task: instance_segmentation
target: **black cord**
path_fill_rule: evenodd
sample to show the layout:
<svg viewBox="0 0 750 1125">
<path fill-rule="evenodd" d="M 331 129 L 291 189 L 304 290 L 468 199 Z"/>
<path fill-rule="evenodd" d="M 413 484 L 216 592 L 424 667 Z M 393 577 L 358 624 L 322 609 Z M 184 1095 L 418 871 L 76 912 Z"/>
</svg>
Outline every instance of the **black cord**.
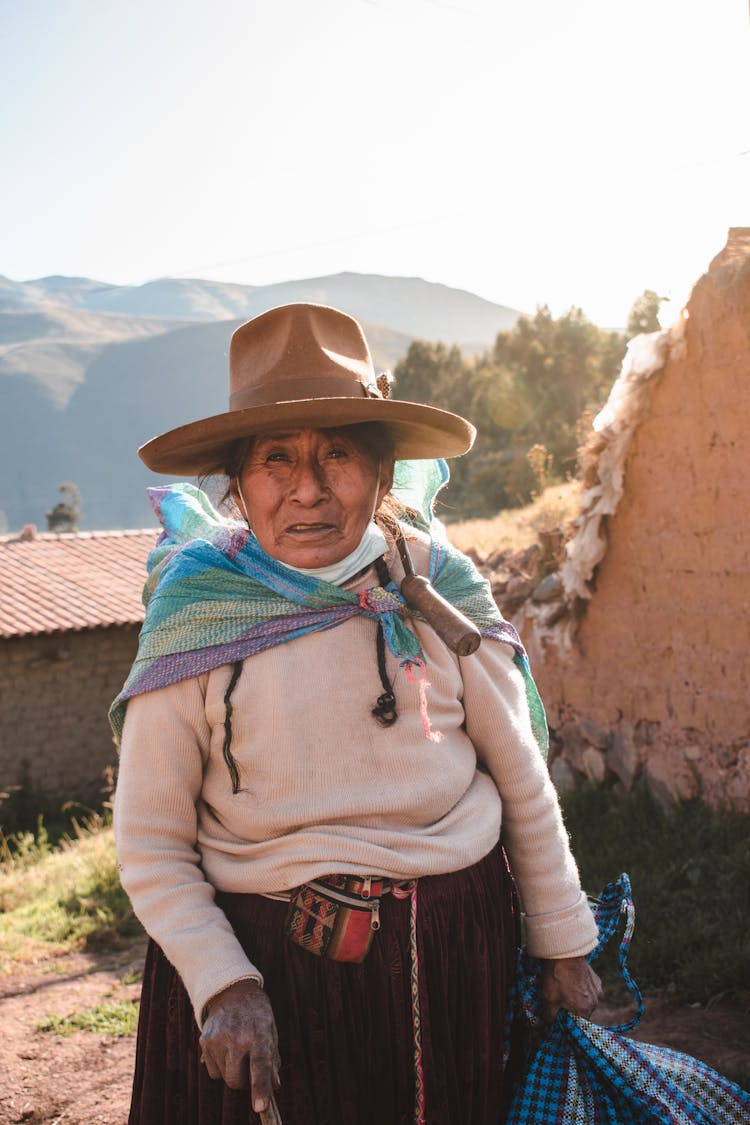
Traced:
<svg viewBox="0 0 750 1125">
<path fill-rule="evenodd" d="M 383 690 L 371 712 L 380 724 L 387 727 L 392 726 L 398 718 L 395 695 L 392 684 L 388 676 L 386 664 L 386 650 L 385 639 L 382 622 L 379 620 L 377 624 L 376 639 L 376 652 L 378 672 Z M 375 560 L 375 565 L 381 586 L 386 587 L 391 578 L 385 561 L 382 557 Z"/>
<path fill-rule="evenodd" d="M 231 752 L 232 729 L 231 725 L 232 709 L 231 697 L 242 670 L 243 660 L 234 662 L 232 675 L 224 696 L 225 716 L 224 726 L 225 736 L 222 751 L 231 779 L 233 796 L 238 793 L 240 780 L 238 766 Z"/>
</svg>

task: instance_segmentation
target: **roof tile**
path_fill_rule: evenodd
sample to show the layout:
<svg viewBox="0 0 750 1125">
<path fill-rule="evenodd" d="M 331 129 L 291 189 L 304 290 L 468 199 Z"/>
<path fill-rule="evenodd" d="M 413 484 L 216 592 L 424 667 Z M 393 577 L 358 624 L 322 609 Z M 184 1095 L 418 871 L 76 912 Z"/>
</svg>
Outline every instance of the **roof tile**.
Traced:
<svg viewBox="0 0 750 1125">
<path fill-rule="evenodd" d="M 158 536 L 157 528 L 145 530 L 107 531 L 58 534 L 44 533 L 28 538 L 0 536 L 0 638 L 81 630 L 114 625 L 139 624 L 144 616 L 141 593 L 146 576 L 146 559 Z"/>
</svg>

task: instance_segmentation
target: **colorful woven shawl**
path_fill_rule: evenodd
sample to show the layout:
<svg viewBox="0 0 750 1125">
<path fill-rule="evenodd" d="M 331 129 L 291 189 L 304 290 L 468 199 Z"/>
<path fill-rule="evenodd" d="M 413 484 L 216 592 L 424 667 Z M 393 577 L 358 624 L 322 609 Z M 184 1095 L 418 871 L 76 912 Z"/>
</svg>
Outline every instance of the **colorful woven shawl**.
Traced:
<svg viewBox="0 0 750 1125">
<path fill-rule="evenodd" d="M 419 681 L 424 700 L 424 657 L 417 637 L 406 623 L 406 604 L 395 582 L 355 593 L 293 570 L 268 555 L 247 528 L 220 517 L 203 491 L 188 483 L 149 489 L 149 496 L 164 530 L 148 561 L 149 576 L 142 596 L 147 609 L 136 658 L 125 685 L 110 709 L 110 720 L 117 742 L 121 735 L 127 701 L 133 696 L 181 681 L 315 631 L 331 629 L 359 614 L 382 622 L 386 644 L 410 677 Z M 438 538 L 431 539 L 430 578 L 437 590 L 479 627 L 484 637 L 509 643 L 514 650 L 514 660 L 523 675 L 534 734 L 543 755 L 547 750 L 547 729 L 543 707 L 531 676 L 524 649 L 513 626 L 502 619 L 488 586 L 469 559 Z M 427 737 L 433 737 L 423 711 Z"/>
</svg>

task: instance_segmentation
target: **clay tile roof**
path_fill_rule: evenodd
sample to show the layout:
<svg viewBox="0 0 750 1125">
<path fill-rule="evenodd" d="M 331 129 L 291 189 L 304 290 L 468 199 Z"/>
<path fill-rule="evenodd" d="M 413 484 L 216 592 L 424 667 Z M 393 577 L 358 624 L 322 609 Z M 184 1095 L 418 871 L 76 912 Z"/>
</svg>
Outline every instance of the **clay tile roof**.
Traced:
<svg viewBox="0 0 750 1125">
<path fill-rule="evenodd" d="M 146 559 L 157 538 L 157 530 L 109 531 L 55 534 L 49 533 L 36 534 L 28 527 L 18 536 L 0 536 L 0 638 L 83 630 L 98 627 L 140 623 L 144 619 L 141 593 L 146 575 Z"/>
</svg>

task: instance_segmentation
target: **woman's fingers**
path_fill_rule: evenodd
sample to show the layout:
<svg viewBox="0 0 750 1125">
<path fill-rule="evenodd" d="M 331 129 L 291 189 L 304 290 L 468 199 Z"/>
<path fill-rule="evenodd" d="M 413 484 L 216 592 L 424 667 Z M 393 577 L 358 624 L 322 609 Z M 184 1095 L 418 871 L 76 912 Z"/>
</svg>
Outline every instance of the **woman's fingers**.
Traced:
<svg viewBox="0 0 750 1125">
<path fill-rule="evenodd" d="M 200 1041 L 203 1061 L 211 1078 L 222 1078 L 230 1088 L 239 1089 L 250 1087 L 253 1107 L 257 1113 L 267 1110 L 274 1085 L 278 1085 L 280 1063 L 276 1026 L 268 997 L 255 981 L 240 981 L 215 997 L 210 1002 Z"/>
<path fill-rule="evenodd" d="M 575 1014 L 587 1017 L 591 1015 L 598 1003 L 602 992 L 601 981 L 584 957 L 543 960 L 541 979 L 541 992 L 544 1019 L 549 1023 L 553 1020 L 559 1009 L 563 1008 Z"/>
<path fill-rule="evenodd" d="M 200 1061 L 206 1068 L 207 1072 L 212 1079 L 218 1079 L 222 1077 L 222 1073 L 221 1068 L 214 1060 L 212 1052 L 204 1047 L 202 1047 Z"/>
<path fill-rule="evenodd" d="M 255 1112 L 259 1113 L 265 1111 L 268 1107 L 274 1086 L 274 1075 L 278 1076 L 278 1062 L 274 1060 L 273 1055 L 264 1051 L 262 1052 L 253 1052 L 250 1058 L 250 1078 L 252 1105 Z"/>
</svg>

